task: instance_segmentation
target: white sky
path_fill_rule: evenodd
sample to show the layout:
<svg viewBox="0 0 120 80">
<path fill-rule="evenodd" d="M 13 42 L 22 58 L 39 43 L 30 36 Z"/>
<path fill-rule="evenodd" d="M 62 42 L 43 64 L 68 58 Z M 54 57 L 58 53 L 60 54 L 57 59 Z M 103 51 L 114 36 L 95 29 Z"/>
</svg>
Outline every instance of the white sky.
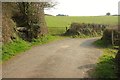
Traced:
<svg viewBox="0 0 120 80">
<path fill-rule="evenodd" d="M 118 14 L 118 3 L 120 0 L 55 0 L 59 3 L 55 6 L 56 7 L 48 10 L 45 10 L 45 13 L 48 14 L 56 15 L 59 14 L 65 14 L 71 16 L 95 16 L 104 15 L 108 12 L 110 12 L 112 14 Z"/>
</svg>

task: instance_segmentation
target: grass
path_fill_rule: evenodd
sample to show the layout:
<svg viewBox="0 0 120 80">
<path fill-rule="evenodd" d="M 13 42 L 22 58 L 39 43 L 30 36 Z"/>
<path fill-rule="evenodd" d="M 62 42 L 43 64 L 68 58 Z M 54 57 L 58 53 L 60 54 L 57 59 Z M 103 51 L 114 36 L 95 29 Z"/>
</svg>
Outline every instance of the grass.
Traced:
<svg viewBox="0 0 120 80">
<path fill-rule="evenodd" d="M 106 42 L 106 41 L 100 39 L 96 41 L 93 43 L 93 44 L 98 47 L 101 48 L 106 48 L 112 46 L 107 43 Z"/>
<path fill-rule="evenodd" d="M 113 78 L 117 78 L 116 74 L 117 70 L 115 68 L 116 66 L 114 60 L 115 56 L 117 52 L 118 51 L 114 49 L 113 46 L 111 46 L 107 44 L 103 41 L 102 40 L 98 40 L 94 42 L 94 45 L 98 47 L 103 49 L 103 53 L 101 57 L 100 57 L 95 70 L 93 73 L 93 77 L 98 78 L 112 78 L 107 80 L 111 80 Z"/>
<path fill-rule="evenodd" d="M 55 40 L 63 39 L 63 37 L 59 36 L 46 35 L 45 36 L 38 39 L 33 39 L 32 44 L 33 45 L 39 45 L 43 44 L 48 43 Z"/>
<path fill-rule="evenodd" d="M 66 37 L 77 38 L 86 38 L 97 37 L 101 37 L 101 35 L 89 35 L 81 34 L 79 35 L 68 36 Z"/>
<path fill-rule="evenodd" d="M 49 33 L 50 34 L 58 35 L 63 34 L 67 31 L 66 30 L 64 27 L 48 27 Z"/>
<path fill-rule="evenodd" d="M 118 20 L 116 16 L 85 16 L 81 17 L 75 16 L 46 16 L 45 19 L 46 17 L 46 21 L 48 26 L 49 34 L 55 34 L 53 35 L 63 34 L 66 30 L 65 26 L 66 27 L 69 27 L 72 22 L 86 23 L 90 23 L 105 24 L 116 25 L 118 22 Z M 4 61 L 8 60 L 12 57 L 24 51 L 26 51 L 26 50 L 31 48 L 32 46 L 37 45 L 48 43 L 48 42 L 59 39 L 61 37 L 56 36 L 48 35 L 41 38 L 37 39 L 35 39 L 31 42 L 33 43 L 30 43 L 20 39 L 10 43 L 3 46 L 2 51 L 2 60 Z M 80 34 L 82 35 L 80 36 L 79 37 L 83 38 L 87 38 L 86 37 L 85 35 Z M 74 38 L 75 38 L 79 36 L 70 36 Z M 87 36 L 87 37 L 91 37 L 89 36 Z"/>
<path fill-rule="evenodd" d="M 2 60 L 4 61 L 10 59 L 11 57 L 16 55 L 17 54 L 30 48 L 30 43 L 27 42 L 21 39 L 17 39 L 19 40 L 16 40 L 13 42 L 3 45 L 2 52 Z"/>
<path fill-rule="evenodd" d="M 66 27 L 70 28 L 68 27 L 72 24 L 71 23 L 75 22 L 82 23 L 93 23 L 100 24 L 113 25 L 117 25 L 118 23 L 118 17 L 116 16 L 45 16 L 46 21 L 48 28 L 50 34 L 61 34 L 65 33 L 66 29 Z"/>
<path fill-rule="evenodd" d="M 72 24 L 71 23 L 75 22 L 82 23 L 91 23 L 102 24 L 113 25 L 117 25 L 118 23 L 118 17 L 116 16 L 46 16 L 46 18 L 45 16 L 48 27 L 68 27 Z"/>
<path fill-rule="evenodd" d="M 27 42 L 21 39 L 16 40 L 10 43 L 3 45 L 2 50 L 2 60 L 3 62 L 8 60 L 14 56 L 21 53 L 22 52 L 23 52 L 29 49 L 33 46 L 44 44 L 52 41 L 62 39 L 62 37 L 56 36 L 47 35 L 45 36 L 44 36 L 38 39 L 32 39 L 34 40 L 30 43 L 31 42 Z"/>
</svg>

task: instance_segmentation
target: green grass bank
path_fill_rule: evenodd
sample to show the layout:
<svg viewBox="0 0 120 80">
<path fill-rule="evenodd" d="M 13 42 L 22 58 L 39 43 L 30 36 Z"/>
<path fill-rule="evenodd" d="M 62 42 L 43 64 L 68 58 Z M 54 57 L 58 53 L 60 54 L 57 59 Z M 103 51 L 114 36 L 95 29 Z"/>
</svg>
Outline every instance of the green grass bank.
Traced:
<svg viewBox="0 0 120 80">
<path fill-rule="evenodd" d="M 20 53 L 25 51 L 29 49 L 34 46 L 40 45 L 51 42 L 51 41 L 60 40 L 58 39 L 63 39 L 63 37 L 57 36 L 48 35 L 44 36 L 38 39 L 33 39 L 32 42 L 28 42 L 21 39 L 18 39 L 14 41 L 9 43 L 2 46 L 2 59 L 1 59 L 3 62 L 8 60 L 17 55 L 17 54 L 21 54 Z"/>
<path fill-rule="evenodd" d="M 117 53 L 117 52 L 116 48 L 115 50 L 113 46 L 107 44 L 103 41 L 102 40 L 98 40 L 93 43 L 93 44 L 98 47 L 102 50 L 103 50 L 103 52 L 100 58 L 99 59 L 95 69 L 95 71 L 94 71 L 92 76 L 96 78 L 109 78 L 105 80 L 114 80 L 112 79 L 117 78 L 116 73 L 117 72 L 116 67 L 115 61 L 114 61 L 116 53 Z"/>
</svg>

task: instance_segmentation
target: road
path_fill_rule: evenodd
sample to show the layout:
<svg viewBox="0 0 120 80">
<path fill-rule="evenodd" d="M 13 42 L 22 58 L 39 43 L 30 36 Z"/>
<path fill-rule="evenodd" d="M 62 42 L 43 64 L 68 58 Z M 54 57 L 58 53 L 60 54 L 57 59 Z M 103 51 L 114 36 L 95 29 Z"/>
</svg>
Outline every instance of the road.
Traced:
<svg viewBox="0 0 120 80">
<path fill-rule="evenodd" d="M 34 47 L 31 49 L 17 56 L 6 62 L 2 65 L 3 75 L 2 73 L 3 78 L 89 78 L 89 72 L 95 67 L 97 60 L 101 54 L 101 51 L 92 45 L 93 42 L 99 38 L 79 39 L 81 38 L 76 39 L 72 38 L 67 38 L 62 40 L 52 42 L 50 43 L 39 46 Z"/>
</svg>

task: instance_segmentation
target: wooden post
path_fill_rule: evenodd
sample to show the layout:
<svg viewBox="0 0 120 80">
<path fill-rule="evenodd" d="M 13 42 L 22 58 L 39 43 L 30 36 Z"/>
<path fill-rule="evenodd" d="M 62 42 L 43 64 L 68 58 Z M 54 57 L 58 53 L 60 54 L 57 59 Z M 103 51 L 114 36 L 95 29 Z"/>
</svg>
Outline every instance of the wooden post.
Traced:
<svg viewBox="0 0 120 80">
<path fill-rule="evenodd" d="M 111 36 L 112 40 L 112 44 L 114 47 L 114 32 L 113 30 Z"/>
</svg>

